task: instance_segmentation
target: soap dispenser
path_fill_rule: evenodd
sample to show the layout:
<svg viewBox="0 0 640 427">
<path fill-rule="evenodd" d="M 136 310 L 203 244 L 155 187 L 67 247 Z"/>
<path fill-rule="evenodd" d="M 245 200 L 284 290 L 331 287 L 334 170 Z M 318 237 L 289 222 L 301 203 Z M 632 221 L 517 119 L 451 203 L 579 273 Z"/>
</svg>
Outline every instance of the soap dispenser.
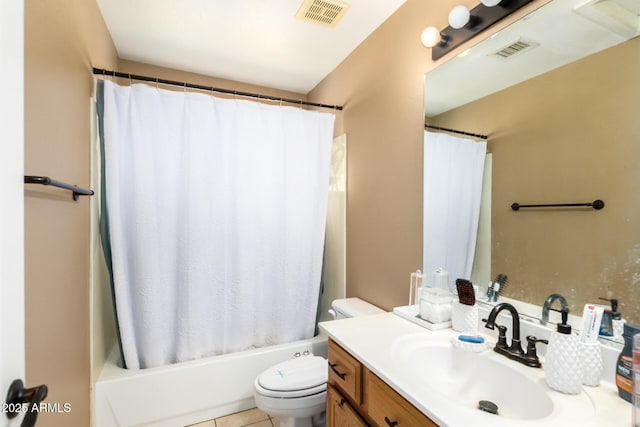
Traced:
<svg viewBox="0 0 640 427">
<path fill-rule="evenodd" d="M 582 378 L 582 374 L 580 364 L 580 352 L 577 336 L 573 335 L 571 326 L 567 323 L 569 308 L 564 308 L 560 310 L 551 309 L 562 313 L 562 322 L 557 325 L 557 331 L 552 332 L 550 337 L 545 359 L 544 368 L 547 384 L 553 389 L 563 393 L 572 394 L 577 394 L 581 392 Z"/>
</svg>

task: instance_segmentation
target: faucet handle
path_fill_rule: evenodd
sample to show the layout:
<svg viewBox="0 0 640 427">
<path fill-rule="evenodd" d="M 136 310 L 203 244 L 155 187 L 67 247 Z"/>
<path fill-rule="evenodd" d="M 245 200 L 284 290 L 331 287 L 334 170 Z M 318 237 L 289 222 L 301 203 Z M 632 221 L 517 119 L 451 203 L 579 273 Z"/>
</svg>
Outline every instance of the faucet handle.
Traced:
<svg viewBox="0 0 640 427">
<path fill-rule="evenodd" d="M 548 344 L 548 340 L 543 339 L 539 339 L 534 336 L 529 335 L 527 338 L 527 351 L 524 357 L 524 362 L 527 366 L 539 368 L 542 366 L 538 358 L 536 348 L 536 343 L 540 342 L 541 343 Z"/>
<path fill-rule="evenodd" d="M 525 357 L 533 361 L 538 361 L 538 358 L 536 348 L 536 343 L 541 343 L 548 344 L 548 340 L 543 339 L 539 339 L 534 336 L 530 335 L 526 337 L 527 341 L 527 351 Z"/>
<path fill-rule="evenodd" d="M 506 339 L 506 333 L 507 327 L 502 325 L 496 325 L 499 331 L 498 340 L 496 344 L 496 347 L 501 347 L 506 348 L 508 347 Z"/>
<path fill-rule="evenodd" d="M 498 328 L 499 333 L 498 338 L 498 340 L 495 347 L 497 348 L 501 348 L 505 349 L 508 348 L 507 342 L 506 339 L 506 333 L 507 327 L 500 325 L 496 325 L 494 326 Z M 489 323 L 488 319 L 484 318 L 480 319 L 485 323 Z M 489 329 L 494 329 L 493 324 L 491 328 Z"/>
</svg>

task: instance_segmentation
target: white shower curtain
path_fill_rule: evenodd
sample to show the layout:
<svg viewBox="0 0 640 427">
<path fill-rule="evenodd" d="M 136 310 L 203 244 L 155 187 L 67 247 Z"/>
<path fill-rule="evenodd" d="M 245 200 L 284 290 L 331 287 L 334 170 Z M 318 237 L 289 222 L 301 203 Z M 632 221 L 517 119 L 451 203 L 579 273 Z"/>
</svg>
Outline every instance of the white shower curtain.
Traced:
<svg viewBox="0 0 640 427">
<path fill-rule="evenodd" d="M 460 278 L 470 279 L 475 251 L 481 200 L 484 163 L 486 152 L 486 141 L 478 141 L 456 137 L 446 134 L 425 131 L 424 139 L 423 262 L 423 269 L 427 283 L 432 285 L 433 273 L 439 267 L 449 272 L 449 286 L 452 292 L 455 288 L 455 279 Z"/>
<path fill-rule="evenodd" d="M 164 90 L 146 85 L 120 86 L 104 80 L 103 107 L 103 133 L 106 198 L 116 311 L 123 354 L 127 368 L 145 368 L 313 337 L 320 282 L 334 115 L 240 100 L 221 99 L 206 94 Z"/>
</svg>

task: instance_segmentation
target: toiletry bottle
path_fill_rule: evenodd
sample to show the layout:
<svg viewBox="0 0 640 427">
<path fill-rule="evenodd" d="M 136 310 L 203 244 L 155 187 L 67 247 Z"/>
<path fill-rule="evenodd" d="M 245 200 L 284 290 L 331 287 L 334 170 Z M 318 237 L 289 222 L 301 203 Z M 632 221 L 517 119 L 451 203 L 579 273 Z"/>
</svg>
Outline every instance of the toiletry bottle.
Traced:
<svg viewBox="0 0 640 427">
<path fill-rule="evenodd" d="M 611 299 L 612 315 L 612 330 L 614 339 L 618 339 L 622 338 L 623 330 L 626 320 L 622 318 L 621 314 L 618 310 L 618 299 Z"/>
<path fill-rule="evenodd" d="M 567 322 L 568 314 L 568 308 L 560 310 L 562 317 L 562 323 L 557 324 L 557 331 L 552 332 L 550 337 L 544 365 L 544 369 L 547 383 L 552 389 L 569 394 L 576 394 L 580 393 L 582 384 L 582 376 L 580 364 L 580 356 L 577 336 L 573 335 L 571 327 Z"/>
<path fill-rule="evenodd" d="M 618 310 L 618 300 L 613 298 L 610 299 L 601 297 L 598 299 L 610 302 L 611 308 L 605 310 L 601 324 L 600 335 L 605 336 L 621 337 L 623 326 L 625 322 L 621 314 Z"/>
<path fill-rule="evenodd" d="M 625 323 L 623 335 L 625 343 L 623 349 L 618 358 L 616 368 L 616 385 L 618 388 L 618 393 L 620 397 L 629 402 L 632 402 L 632 392 L 633 364 L 632 356 L 633 340 L 633 336 L 640 333 L 640 326 Z"/>
<path fill-rule="evenodd" d="M 632 348 L 633 368 L 633 381 L 632 387 L 633 391 L 632 400 L 632 427 L 640 427 L 640 382 L 637 380 L 640 379 L 640 334 L 636 334 L 632 340 L 633 350 Z"/>
</svg>

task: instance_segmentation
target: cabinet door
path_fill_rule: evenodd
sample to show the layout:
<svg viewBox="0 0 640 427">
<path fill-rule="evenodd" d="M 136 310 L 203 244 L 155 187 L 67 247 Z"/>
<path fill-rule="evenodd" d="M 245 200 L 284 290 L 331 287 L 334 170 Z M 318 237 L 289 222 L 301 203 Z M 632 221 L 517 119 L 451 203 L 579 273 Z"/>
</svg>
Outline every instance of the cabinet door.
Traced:
<svg viewBox="0 0 640 427">
<path fill-rule="evenodd" d="M 361 363 L 332 340 L 328 340 L 328 363 L 329 367 L 328 382 L 336 387 L 353 402 L 358 406 L 362 403 L 361 397 L 362 383 L 362 367 Z"/>
<path fill-rule="evenodd" d="M 326 423 L 326 427 L 367 427 L 367 425 L 358 414 L 351 406 L 348 402 L 335 388 L 328 384 L 327 389 L 327 400 Z"/>
<path fill-rule="evenodd" d="M 374 374 L 366 368 L 364 374 L 365 393 L 369 419 L 378 426 L 391 427 L 437 427 L 437 425 L 428 418 Z"/>
</svg>

